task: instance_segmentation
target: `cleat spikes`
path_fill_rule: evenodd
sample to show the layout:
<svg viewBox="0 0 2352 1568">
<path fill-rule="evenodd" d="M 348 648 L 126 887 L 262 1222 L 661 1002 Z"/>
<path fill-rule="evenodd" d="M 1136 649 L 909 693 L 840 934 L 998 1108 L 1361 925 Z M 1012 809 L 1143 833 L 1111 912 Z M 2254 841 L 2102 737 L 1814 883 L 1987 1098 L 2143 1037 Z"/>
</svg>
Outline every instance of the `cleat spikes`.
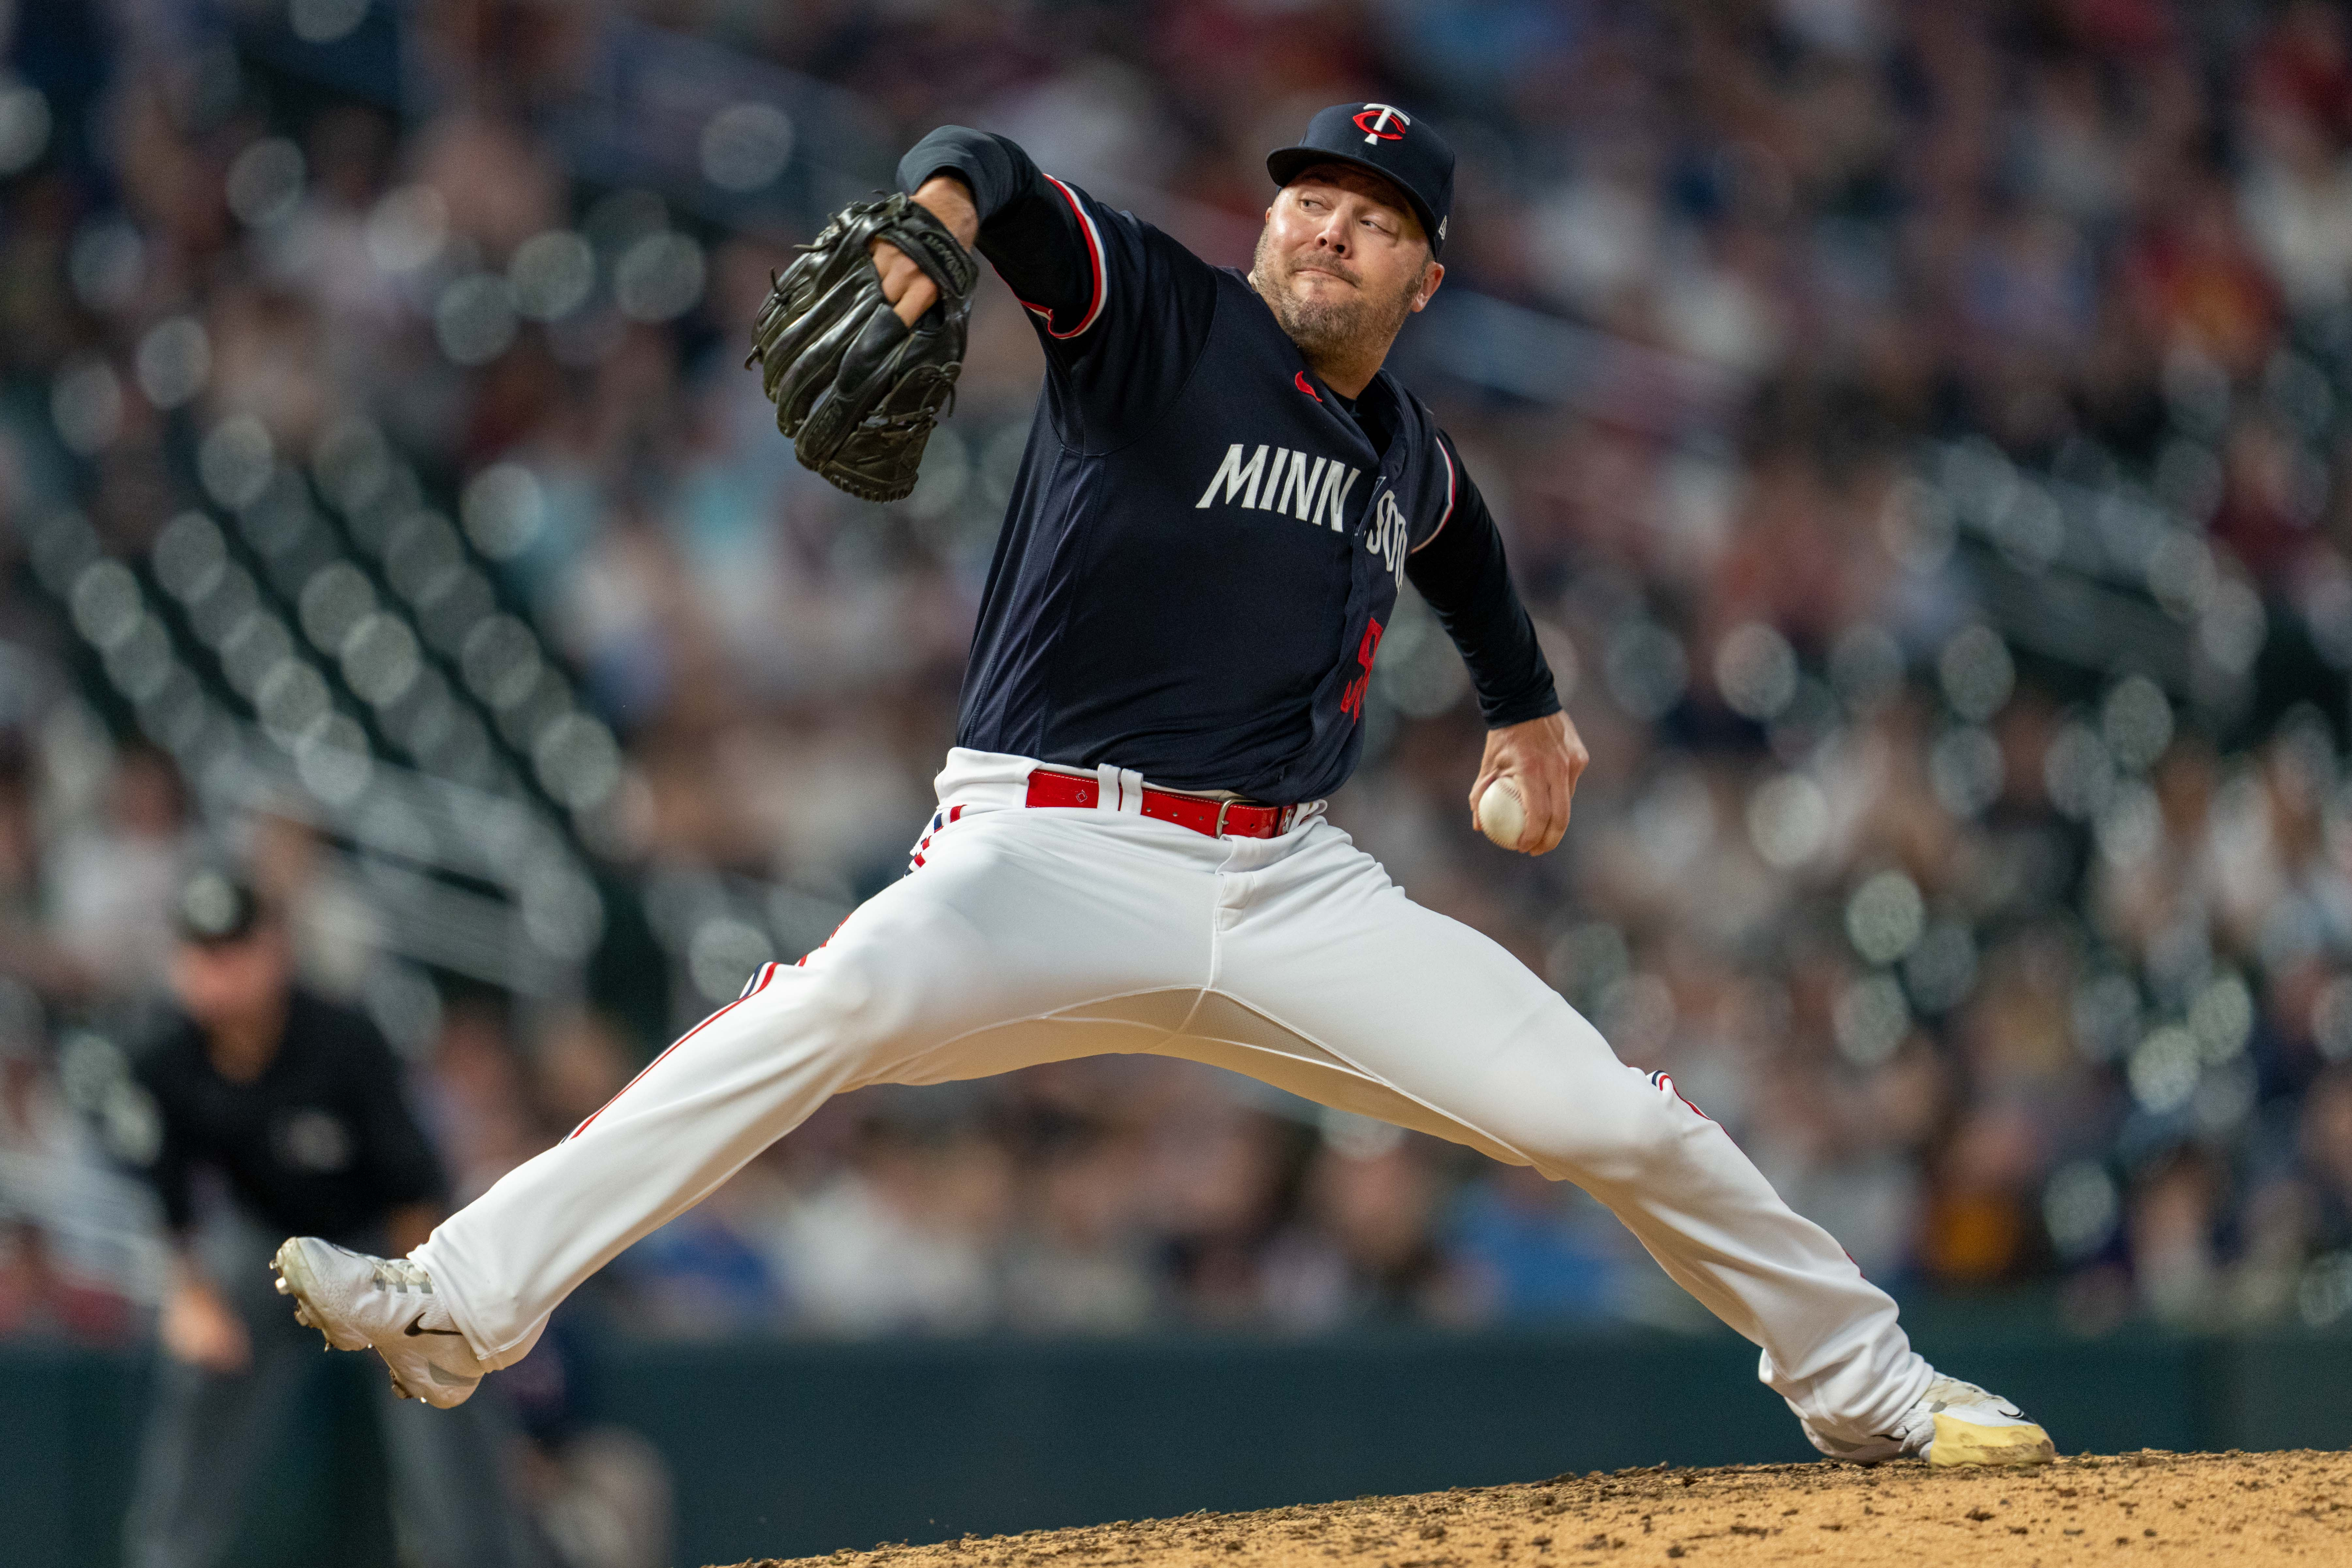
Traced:
<svg viewBox="0 0 2352 1568">
<path fill-rule="evenodd" d="M 275 1260 L 278 1289 L 291 1300 L 298 1323 L 319 1331 L 329 1351 L 374 1351 L 383 1361 L 394 1395 L 443 1409 L 461 1404 L 474 1392 L 485 1372 L 459 1331 L 450 1327 L 424 1328 L 426 1312 L 441 1313 L 428 1272 L 415 1260 L 377 1258 L 312 1237 L 291 1237 L 279 1248 Z"/>
</svg>

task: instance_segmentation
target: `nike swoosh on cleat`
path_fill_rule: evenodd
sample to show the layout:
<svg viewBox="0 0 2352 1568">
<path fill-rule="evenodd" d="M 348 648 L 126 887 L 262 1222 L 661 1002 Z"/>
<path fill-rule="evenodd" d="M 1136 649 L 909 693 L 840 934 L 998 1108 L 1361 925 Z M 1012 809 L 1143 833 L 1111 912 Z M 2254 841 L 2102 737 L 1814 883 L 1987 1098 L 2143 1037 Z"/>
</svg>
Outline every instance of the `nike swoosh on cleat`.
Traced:
<svg viewBox="0 0 2352 1568">
<path fill-rule="evenodd" d="M 462 1337 L 461 1331 L 453 1330 L 425 1330 L 421 1328 L 424 1313 L 420 1312 L 404 1331 L 405 1337 L 418 1337 L 429 1335 L 438 1335 Z"/>
</svg>

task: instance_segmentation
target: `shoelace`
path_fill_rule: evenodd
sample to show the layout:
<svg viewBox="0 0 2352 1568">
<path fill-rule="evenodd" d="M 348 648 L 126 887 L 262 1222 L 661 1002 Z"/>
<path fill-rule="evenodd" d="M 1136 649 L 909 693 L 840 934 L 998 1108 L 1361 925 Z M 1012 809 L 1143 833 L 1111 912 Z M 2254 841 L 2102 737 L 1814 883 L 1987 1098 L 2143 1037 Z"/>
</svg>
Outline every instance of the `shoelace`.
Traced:
<svg viewBox="0 0 2352 1568">
<path fill-rule="evenodd" d="M 1953 1405 L 1978 1404 L 2006 1412 L 2007 1403 L 1979 1385 L 1948 1376 L 1939 1376 L 1930 1384 L 1920 1402 L 1931 1414 Z"/>
<path fill-rule="evenodd" d="M 1964 1380 L 1938 1374 L 1904 1417 L 1899 1438 L 1907 1453 L 1917 1455 L 1933 1437 L 1935 1415 L 1954 1405 L 1979 1405 L 2014 1415 L 2016 1407 L 1978 1385 Z"/>
<path fill-rule="evenodd" d="M 374 1281 L 378 1286 L 398 1293 L 432 1293 L 430 1276 L 422 1266 L 407 1258 L 378 1259 L 373 1268 Z"/>
</svg>

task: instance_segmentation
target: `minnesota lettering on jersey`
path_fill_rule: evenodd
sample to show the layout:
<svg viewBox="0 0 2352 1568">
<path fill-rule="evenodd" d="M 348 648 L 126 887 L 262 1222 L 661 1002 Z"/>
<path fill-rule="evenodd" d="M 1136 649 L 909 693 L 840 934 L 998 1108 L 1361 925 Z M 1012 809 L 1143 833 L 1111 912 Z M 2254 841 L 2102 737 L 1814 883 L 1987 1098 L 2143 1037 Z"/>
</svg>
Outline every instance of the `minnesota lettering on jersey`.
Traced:
<svg viewBox="0 0 2352 1568">
<path fill-rule="evenodd" d="M 1402 585 L 1409 530 L 1407 521 L 1391 490 L 1383 490 L 1374 510 L 1374 517 L 1366 532 L 1366 548 L 1381 556 L 1391 576 Z"/>
<path fill-rule="evenodd" d="M 1217 501 L 1282 513 L 1344 533 L 1348 531 L 1347 500 L 1361 472 L 1337 460 L 1260 443 L 1244 459 L 1245 444 L 1231 444 L 1195 507 L 1203 510 Z M 1382 557 L 1391 575 L 1401 581 L 1408 527 L 1392 492 L 1382 491 L 1365 535 L 1366 547 Z"/>
<path fill-rule="evenodd" d="M 1222 493 L 1226 503 L 1240 496 L 1243 507 L 1289 513 L 1299 520 L 1347 532 L 1346 499 L 1361 472 L 1337 460 L 1260 444 L 1244 462 L 1243 443 L 1229 446 L 1223 461 L 1195 507 L 1206 510 Z"/>
</svg>

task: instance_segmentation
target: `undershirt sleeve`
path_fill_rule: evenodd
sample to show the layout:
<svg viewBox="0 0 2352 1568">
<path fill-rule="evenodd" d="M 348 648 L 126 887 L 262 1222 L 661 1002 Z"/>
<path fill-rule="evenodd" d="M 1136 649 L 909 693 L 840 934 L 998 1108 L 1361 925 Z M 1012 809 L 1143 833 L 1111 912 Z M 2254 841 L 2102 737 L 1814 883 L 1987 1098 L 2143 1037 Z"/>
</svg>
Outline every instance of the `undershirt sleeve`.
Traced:
<svg viewBox="0 0 2352 1568">
<path fill-rule="evenodd" d="M 946 125 L 931 132 L 905 155 L 898 167 L 899 185 L 910 194 L 936 174 L 953 174 L 970 187 L 981 220 L 976 247 L 1024 306 L 1047 359 L 1052 411 L 1065 443 L 1081 450 L 1099 450 L 1132 438 L 1175 401 L 1205 344 L 1216 300 L 1215 272 L 1166 234 L 1041 171 L 1023 149 L 1006 137 Z"/>
<path fill-rule="evenodd" d="M 971 192 L 981 224 L 976 249 L 989 260 L 1018 299 L 1033 310 L 1045 310 L 1067 327 L 1083 320 L 1092 300 L 1095 279 L 1087 239 L 1076 207 L 1064 198 L 1018 144 L 1003 137 L 949 124 L 936 129 L 905 154 L 898 167 L 899 184 L 910 195 L 935 174 L 945 173 L 959 176 Z"/>
<path fill-rule="evenodd" d="M 1444 436 L 1438 436 L 1443 460 L 1451 465 L 1453 503 L 1430 537 L 1419 542 L 1408 556 L 1405 573 L 1436 615 L 1466 663 L 1486 727 L 1496 730 L 1560 711 L 1553 677 L 1536 637 L 1533 624 L 1511 581 L 1500 533 L 1481 495 Z"/>
</svg>

